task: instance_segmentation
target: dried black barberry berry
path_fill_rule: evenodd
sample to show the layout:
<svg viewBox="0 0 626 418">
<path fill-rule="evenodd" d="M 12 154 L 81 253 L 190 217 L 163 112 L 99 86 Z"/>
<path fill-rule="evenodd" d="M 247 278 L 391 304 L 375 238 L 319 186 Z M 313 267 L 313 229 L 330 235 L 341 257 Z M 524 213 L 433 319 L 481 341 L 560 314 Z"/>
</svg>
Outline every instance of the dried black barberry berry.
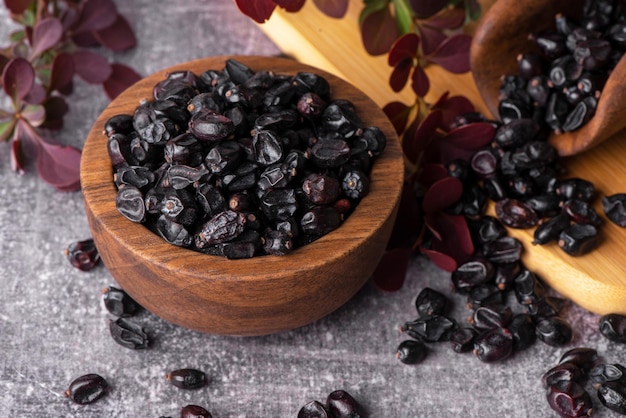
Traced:
<svg viewBox="0 0 626 418">
<path fill-rule="evenodd" d="M 398 346 L 396 350 L 396 358 L 405 364 L 417 364 L 422 362 L 425 358 L 427 354 L 428 349 L 424 343 L 418 340 L 403 340 Z"/>
<path fill-rule="evenodd" d="M 460 327 L 451 332 L 449 341 L 452 345 L 453 350 L 458 353 L 462 353 L 467 352 L 473 350 L 474 346 L 474 341 L 478 333 L 474 328 L 470 327 Z"/>
<path fill-rule="evenodd" d="M 107 392 L 109 386 L 106 380 L 101 376 L 97 374 L 86 374 L 74 379 L 70 384 L 68 388 L 63 394 L 75 403 L 83 405 L 92 403 L 103 397 Z"/>
<path fill-rule="evenodd" d="M 626 384 L 619 381 L 609 381 L 601 384 L 597 391 L 598 398 L 604 406 L 622 415 L 626 415 Z"/>
<path fill-rule="evenodd" d="M 530 347 L 536 340 L 535 325 L 532 317 L 528 314 L 520 313 L 513 316 L 507 327 L 513 338 L 513 347 L 514 351 L 520 351 Z"/>
<path fill-rule="evenodd" d="M 591 251 L 597 247 L 599 243 L 599 233 L 597 228 L 590 224 L 572 224 L 563 230 L 559 235 L 558 244 L 560 248 L 570 255 L 577 256 L 585 254 Z"/>
<path fill-rule="evenodd" d="M 166 379 L 173 385 L 182 389 L 198 389 L 204 387 L 207 383 L 207 379 L 206 375 L 203 371 L 191 368 L 183 368 L 174 370 L 166 374 Z"/>
<path fill-rule="evenodd" d="M 601 384 L 612 381 L 619 381 L 623 384 L 626 384 L 626 367 L 620 364 L 599 364 L 591 368 L 588 373 L 588 377 L 591 383 L 597 388 Z"/>
<path fill-rule="evenodd" d="M 491 362 L 504 360 L 512 354 L 513 350 L 513 338 L 511 334 L 507 329 L 501 328 L 494 328 L 483 332 L 476 337 L 474 341 L 474 348 L 473 353 L 478 359 L 484 362 Z"/>
<path fill-rule="evenodd" d="M 602 204 L 603 210 L 608 219 L 617 225 L 621 227 L 626 227 L 626 194 L 620 193 L 607 196 L 602 197 Z"/>
<path fill-rule="evenodd" d="M 117 319 L 109 321 L 109 328 L 111 336 L 115 342 L 124 347 L 131 349 L 144 349 L 148 348 L 150 341 L 148 335 L 140 325 L 121 317 Z"/>
<path fill-rule="evenodd" d="M 212 418 L 211 413 L 204 408 L 200 406 L 191 404 L 184 406 L 181 410 L 181 418 Z"/>
<path fill-rule="evenodd" d="M 626 315 L 612 313 L 601 316 L 598 323 L 600 333 L 609 340 L 620 343 L 626 344 Z"/>
<path fill-rule="evenodd" d="M 123 290 L 113 286 L 103 289 L 103 299 L 106 309 L 112 314 L 119 317 L 125 317 L 132 316 L 142 309 L 140 305 Z"/>
<path fill-rule="evenodd" d="M 414 338 L 428 342 L 438 342 L 448 340 L 452 331 L 457 327 L 456 321 L 446 316 L 440 315 L 433 315 L 427 317 L 419 318 L 413 321 L 405 322 L 401 328 L 401 331 L 406 333 L 413 338 Z"/>
<path fill-rule="evenodd" d="M 554 317 L 544 318 L 538 321 L 536 325 L 536 334 L 539 339 L 545 343 L 552 346 L 563 346 L 572 341 L 573 333 L 570 324 L 563 319 L 555 315 Z"/>
<path fill-rule="evenodd" d="M 551 408 L 561 416 L 568 417 L 586 417 L 592 415 L 592 401 L 590 395 L 585 391 L 584 387 L 575 381 L 571 380 L 561 380 L 549 386 L 546 393 L 547 400 Z"/>
<path fill-rule="evenodd" d="M 445 315 L 448 305 L 448 298 L 440 292 L 426 286 L 418 295 L 415 301 L 415 306 L 419 317 L 425 317 L 433 315 Z"/>
<path fill-rule="evenodd" d="M 337 418 L 362 418 L 365 416 L 361 413 L 361 409 L 359 404 L 350 393 L 344 390 L 335 390 L 328 395 L 326 401 L 326 407 L 331 415 Z"/>
<path fill-rule="evenodd" d="M 598 354 L 596 350 L 592 348 L 586 347 L 576 347 L 569 350 L 564 353 L 559 360 L 558 364 L 568 363 L 572 363 L 576 365 L 586 372 L 590 370 L 595 364 L 598 360 Z"/>
<path fill-rule="evenodd" d="M 318 401 L 314 400 L 307 403 L 300 409 L 298 413 L 297 418 L 333 418 L 333 417 L 326 407 Z"/>
<path fill-rule="evenodd" d="M 81 240 L 73 242 L 64 250 L 64 254 L 72 266 L 82 271 L 90 271 L 100 262 L 100 256 L 93 239 L 89 238 L 90 239 Z"/>
</svg>

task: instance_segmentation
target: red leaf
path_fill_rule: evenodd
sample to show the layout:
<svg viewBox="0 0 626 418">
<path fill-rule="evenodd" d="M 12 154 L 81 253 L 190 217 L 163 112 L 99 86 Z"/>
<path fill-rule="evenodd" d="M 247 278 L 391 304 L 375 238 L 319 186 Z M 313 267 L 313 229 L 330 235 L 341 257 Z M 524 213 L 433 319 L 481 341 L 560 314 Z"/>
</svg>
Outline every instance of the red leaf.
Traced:
<svg viewBox="0 0 626 418">
<path fill-rule="evenodd" d="M 31 59 L 38 56 L 43 52 L 52 47 L 60 41 L 63 35 L 63 27 L 60 21 L 57 18 L 49 17 L 42 20 L 34 27 L 32 39 L 32 49 L 30 55 Z"/>
<path fill-rule="evenodd" d="M 464 73 L 470 70 L 469 53 L 470 47 L 472 40 L 471 36 L 463 34 L 458 34 L 450 37 L 443 41 L 432 54 L 429 54 L 426 58 L 430 61 L 453 73 L 458 74 Z"/>
<path fill-rule="evenodd" d="M 373 282 L 381 289 L 387 291 L 396 291 L 400 289 L 404 283 L 409 261 L 412 251 L 410 248 L 398 248 L 388 251 L 384 254 L 380 262 L 376 268 L 372 276 Z"/>
<path fill-rule="evenodd" d="M 20 174 L 24 174 L 23 160 L 21 150 L 21 141 L 16 137 L 11 143 L 11 156 L 10 161 L 12 170 Z"/>
<path fill-rule="evenodd" d="M 73 79 L 75 72 L 74 59 L 70 54 L 63 52 L 59 52 L 55 57 L 52 63 L 49 90 L 50 92 L 55 90 L 64 95 L 68 95 L 72 93 L 73 89 Z"/>
<path fill-rule="evenodd" d="M 42 104 L 46 97 L 46 93 L 45 89 L 42 85 L 38 83 L 34 83 L 31 89 L 26 97 L 24 97 L 24 101 L 30 104 Z"/>
<path fill-rule="evenodd" d="M 61 191 L 76 191 L 80 189 L 80 163 L 81 153 L 78 149 L 68 146 L 52 144 L 42 139 L 37 158 L 37 167 L 39 176 L 45 181 Z"/>
<path fill-rule="evenodd" d="M 280 7 L 284 9 L 288 12 L 296 12 L 300 10 L 304 5 L 306 1 L 307 0 L 274 0 L 275 3 Z"/>
<path fill-rule="evenodd" d="M 112 68 L 107 59 L 96 53 L 89 50 L 82 49 L 74 52 L 73 55 L 74 67 L 77 74 L 86 81 L 90 83 L 97 84 L 105 82 L 112 74 Z"/>
<path fill-rule="evenodd" d="M 408 120 L 412 107 L 404 104 L 400 102 L 395 101 L 391 102 L 384 106 L 383 110 L 387 117 L 389 118 L 393 125 L 397 134 L 400 135 L 404 130 L 407 124 Z"/>
<path fill-rule="evenodd" d="M 393 67 L 397 66 L 398 64 L 407 59 L 414 59 L 417 55 L 418 50 L 420 43 L 420 37 L 414 33 L 408 33 L 397 39 L 390 48 L 388 56 L 388 64 Z"/>
<path fill-rule="evenodd" d="M 275 9 L 276 5 L 272 0 L 235 0 L 236 5 L 237 5 L 241 12 L 251 18 L 258 23 L 262 24 L 268 19 L 269 19 Z"/>
<path fill-rule="evenodd" d="M 326 15 L 333 18 L 343 18 L 348 10 L 349 0 L 313 0 L 313 2 L 319 10 L 323 12 Z"/>
<path fill-rule="evenodd" d="M 452 129 L 444 138 L 445 142 L 460 148 L 468 150 L 475 150 L 484 146 L 490 143 L 495 133 L 495 128 L 491 123 L 485 122 L 477 122 L 465 125 Z"/>
<path fill-rule="evenodd" d="M 426 18 L 431 16 L 435 14 L 441 10 L 445 6 L 449 3 L 449 0 L 409 0 L 409 4 L 410 6 L 419 18 Z"/>
<path fill-rule="evenodd" d="M 432 214 L 443 210 L 449 207 L 458 201 L 461 197 L 463 193 L 463 185 L 459 178 L 448 176 L 433 183 L 427 191 L 424 197 L 422 205 L 425 214 Z"/>
<path fill-rule="evenodd" d="M 411 183 L 405 182 L 400 199 L 398 213 L 387 248 L 391 249 L 403 247 L 412 247 L 418 236 L 423 225 L 422 220 L 422 214 L 421 207 L 416 197 L 415 186 Z"/>
<path fill-rule="evenodd" d="M 116 63 L 111 65 L 112 71 L 111 76 L 103 83 L 103 87 L 107 95 L 111 100 L 118 96 L 122 92 L 133 84 L 141 79 L 141 76 L 132 68 L 122 64 Z"/>
<path fill-rule="evenodd" d="M 22 14 L 35 0 L 4 0 L 4 4 L 11 13 L 18 15 Z"/>
<path fill-rule="evenodd" d="M 434 52 L 437 48 L 447 37 L 445 34 L 433 28 L 426 26 L 420 26 L 419 31 L 422 36 L 422 52 L 426 57 Z"/>
<path fill-rule="evenodd" d="M 391 14 L 389 8 L 387 7 L 374 11 L 363 18 L 360 24 L 362 42 L 367 52 L 371 55 L 381 55 L 387 53 L 399 35 L 399 31 L 394 18 Z"/>
<path fill-rule="evenodd" d="M 411 86 L 413 90 L 417 96 L 424 97 L 428 92 L 430 87 L 430 83 L 429 79 L 427 75 L 421 66 L 416 66 L 412 78 L 412 82 Z"/>
<path fill-rule="evenodd" d="M 446 254 L 453 258 L 458 262 L 463 262 L 474 253 L 474 247 L 465 216 L 461 215 L 450 215 L 443 212 L 438 212 L 427 217 L 428 228 L 434 233 L 432 240 L 432 249 Z"/>
<path fill-rule="evenodd" d="M 390 73 L 389 84 L 394 92 L 398 92 L 402 90 L 405 86 L 407 82 L 411 72 L 413 68 L 413 64 L 412 59 L 409 58 L 402 61 L 395 66 L 391 74 Z"/>
<path fill-rule="evenodd" d="M 2 83 L 5 93 L 15 101 L 19 101 L 24 99 L 33 87 L 35 78 L 35 72 L 29 61 L 23 58 L 13 58 L 8 62 L 3 71 L 2 76 Z"/>
<path fill-rule="evenodd" d="M 428 113 L 428 114 L 417 127 L 414 134 L 410 139 L 405 137 L 402 144 L 404 152 L 407 157 L 411 162 L 415 163 L 419 155 L 436 137 L 436 132 L 441 122 L 441 112 L 435 110 Z"/>
<path fill-rule="evenodd" d="M 41 126 L 42 129 L 57 130 L 62 129 L 63 125 L 63 119 L 69 108 L 66 102 L 62 97 L 56 96 L 51 96 L 43 104 L 45 109 L 46 115 L 46 120 Z"/>
<path fill-rule="evenodd" d="M 464 8 L 449 8 L 431 17 L 423 23 L 426 26 L 434 28 L 438 30 L 455 29 L 461 27 L 465 21 L 466 16 Z"/>
<path fill-rule="evenodd" d="M 434 106 L 433 104 L 433 108 L 442 111 L 442 128 L 449 131 L 457 116 L 475 111 L 475 108 L 471 101 L 464 96 L 453 96 L 449 98 L 447 94 L 442 96 Z"/>
<path fill-rule="evenodd" d="M 446 254 L 432 249 L 421 246 L 420 251 L 426 255 L 436 266 L 445 271 L 450 272 L 456 270 L 458 264 L 453 258 Z"/>
<path fill-rule="evenodd" d="M 109 49 L 116 52 L 124 51 L 136 47 L 137 41 L 133 31 L 128 21 L 122 15 L 118 15 L 117 18 L 113 24 L 105 28 L 95 32 L 93 34 L 100 44 Z"/>
<path fill-rule="evenodd" d="M 78 19 L 78 23 L 73 29 L 74 33 L 89 32 L 94 32 L 106 28 L 114 23 L 118 15 L 115 3 L 111 0 L 86 0 L 82 5 Z"/>
<path fill-rule="evenodd" d="M 420 184 L 426 188 L 430 188 L 434 183 L 448 176 L 448 170 L 442 164 L 434 163 L 424 163 L 421 167 L 421 171 L 419 175 L 419 180 Z"/>
</svg>

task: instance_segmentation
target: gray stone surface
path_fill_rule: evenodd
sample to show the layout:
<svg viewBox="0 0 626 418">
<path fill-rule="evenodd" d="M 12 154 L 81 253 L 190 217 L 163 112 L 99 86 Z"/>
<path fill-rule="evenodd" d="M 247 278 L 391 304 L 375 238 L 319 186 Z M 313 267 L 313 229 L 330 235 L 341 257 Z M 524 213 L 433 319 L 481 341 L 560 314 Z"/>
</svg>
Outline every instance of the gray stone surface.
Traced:
<svg viewBox="0 0 626 418">
<path fill-rule="evenodd" d="M 470 354 L 455 354 L 447 344 L 433 345 L 427 360 L 419 366 L 405 366 L 394 358 L 395 348 L 403 338 L 398 326 L 414 317 L 414 298 L 425 285 L 447 291 L 450 277 L 418 255 L 412 260 L 406 282 L 400 292 L 385 293 L 369 283 L 345 306 L 314 324 L 272 336 L 246 338 L 205 335 L 174 326 L 145 311 L 137 318 L 155 340 L 151 348 L 136 352 L 119 346 L 109 337 L 107 321 L 112 318 L 101 302 L 101 289 L 115 282 L 103 266 L 85 274 L 73 268 L 64 258 L 63 249 L 70 243 L 90 236 L 80 193 L 59 193 L 38 179 L 32 168 L 25 176 L 14 175 L 9 166 L 9 145 L 0 143 L 0 327 L 0 417 L 178 417 L 181 406 L 192 403 L 204 406 L 217 418 L 240 417 L 278 418 L 295 416 L 302 405 L 314 399 L 323 400 L 330 391 L 342 388 L 354 395 L 373 418 L 436 417 L 551 417 L 538 377 L 556 362 L 565 349 L 577 346 L 594 346 L 608 362 L 626 362 L 626 348 L 604 340 L 596 331 L 596 316 L 570 305 L 564 315 L 575 325 L 576 339 L 567 347 L 557 349 L 540 343 L 500 364 L 483 364 Z M 108 55 L 114 60 L 130 64 L 144 75 L 183 61 L 216 54 L 275 54 L 280 53 L 256 26 L 238 12 L 232 0 L 174 1 L 135 0 L 117 3 L 121 12 L 131 20 L 140 44 L 133 52 Z M 57 134 L 62 141 L 80 147 L 95 118 L 108 103 L 100 88 L 78 82 L 64 130 Z M 62 395 L 71 380 L 84 373 L 99 373 L 109 381 L 112 389 L 107 397 L 89 406 L 76 406 Z M 173 387 L 163 378 L 168 371 L 182 366 L 203 369 L 211 380 L 207 387 L 196 391 L 183 391 Z M 0 10 L 0 40 L 5 40 L 11 28 L 4 6 Z M 461 321 L 468 315 L 459 296 L 455 300 L 455 317 Z M 595 417 L 616 416 L 600 406 Z"/>
</svg>

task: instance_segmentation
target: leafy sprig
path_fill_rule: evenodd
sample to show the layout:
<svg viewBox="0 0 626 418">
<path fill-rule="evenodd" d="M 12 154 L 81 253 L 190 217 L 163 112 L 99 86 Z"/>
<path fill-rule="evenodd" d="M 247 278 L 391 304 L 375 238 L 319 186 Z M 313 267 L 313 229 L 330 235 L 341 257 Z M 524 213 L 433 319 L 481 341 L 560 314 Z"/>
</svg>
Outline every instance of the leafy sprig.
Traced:
<svg viewBox="0 0 626 418">
<path fill-rule="evenodd" d="M 141 77 L 136 71 L 124 64 L 112 63 L 90 48 L 101 47 L 117 52 L 135 47 L 136 39 L 129 23 L 117 10 L 112 0 L 3 0 L 11 18 L 21 27 L 9 35 L 9 45 L 0 50 L 0 85 L 9 102 L 9 109 L 0 109 L 0 140 L 11 142 L 11 167 L 19 173 L 23 173 L 28 162 L 34 161 L 40 177 L 60 191 L 74 191 L 80 188 L 79 175 L 80 149 L 57 142 L 51 132 L 63 128 L 63 119 L 69 109 L 67 98 L 73 91 L 75 75 L 89 83 L 102 85 L 105 93 L 111 99 Z"/>
</svg>

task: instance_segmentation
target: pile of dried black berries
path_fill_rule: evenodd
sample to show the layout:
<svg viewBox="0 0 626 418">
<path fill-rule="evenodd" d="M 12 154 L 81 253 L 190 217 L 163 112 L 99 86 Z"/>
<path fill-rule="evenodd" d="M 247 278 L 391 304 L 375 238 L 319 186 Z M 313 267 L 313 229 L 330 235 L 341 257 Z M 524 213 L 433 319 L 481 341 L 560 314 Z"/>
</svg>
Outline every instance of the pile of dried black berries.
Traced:
<svg viewBox="0 0 626 418">
<path fill-rule="evenodd" d="M 335 390 L 328 395 L 324 403 L 315 400 L 311 401 L 303 406 L 298 413 L 297 418 L 363 418 L 366 416 L 357 400 L 351 394 L 344 390 Z"/>
<path fill-rule="evenodd" d="M 132 115 L 117 115 L 106 121 L 105 132 L 108 136 L 108 150 L 114 169 L 114 180 L 118 190 L 115 204 L 120 213 L 132 221 L 142 223 L 170 243 L 202 252 L 234 259 L 266 254 L 283 255 L 337 228 L 369 190 L 371 166 L 386 146 L 386 137 L 377 126 L 365 126 L 352 102 L 331 97 L 330 85 L 325 78 L 310 72 L 282 75 L 267 71 L 255 71 L 231 58 L 222 70 L 208 70 L 199 75 L 186 71 L 171 72 L 153 88 L 153 99 L 142 102 Z"/>
</svg>

